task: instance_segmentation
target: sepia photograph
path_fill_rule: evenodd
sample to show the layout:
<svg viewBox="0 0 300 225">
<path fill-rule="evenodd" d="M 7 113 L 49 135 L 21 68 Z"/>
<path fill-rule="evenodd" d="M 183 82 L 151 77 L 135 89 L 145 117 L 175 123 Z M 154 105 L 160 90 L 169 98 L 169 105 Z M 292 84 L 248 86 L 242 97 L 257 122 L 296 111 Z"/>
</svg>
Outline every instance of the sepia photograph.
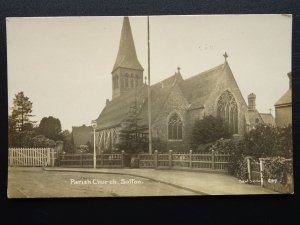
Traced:
<svg viewBox="0 0 300 225">
<path fill-rule="evenodd" d="M 116 197 L 159 196 L 243 195 L 294 194 L 292 124 L 292 14 L 257 14 L 249 15 L 230 15 L 148 16 L 92 16 L 70 17 L 6 17 L 8 86 L 8 198 Z"/>
</svg>

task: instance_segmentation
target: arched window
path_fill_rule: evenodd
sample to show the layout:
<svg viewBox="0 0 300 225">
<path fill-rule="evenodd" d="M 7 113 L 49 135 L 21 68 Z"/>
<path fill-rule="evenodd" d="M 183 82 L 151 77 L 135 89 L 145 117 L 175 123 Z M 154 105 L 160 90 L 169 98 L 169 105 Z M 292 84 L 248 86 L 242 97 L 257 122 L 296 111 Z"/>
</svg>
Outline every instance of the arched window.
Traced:
<svg viewBox="0 0 300 225">
<path fill-rule="evenodd" d="M 182 140 L 182 122 L 180 118 L 177 113 L 175 113 L 169 118 L 168 125 L 168 139 L 171 140 Z"/>
<path fill-rule="evenodd" d="M 236 101 L 234 97 L 229 91 L 225 91 L 220 97 L 217 104 L 217 111 L 218 117 L 222 118 L 229 126 L 230 131 L 234 133 L 238 133 L 238 110 Z"/>
</svg>

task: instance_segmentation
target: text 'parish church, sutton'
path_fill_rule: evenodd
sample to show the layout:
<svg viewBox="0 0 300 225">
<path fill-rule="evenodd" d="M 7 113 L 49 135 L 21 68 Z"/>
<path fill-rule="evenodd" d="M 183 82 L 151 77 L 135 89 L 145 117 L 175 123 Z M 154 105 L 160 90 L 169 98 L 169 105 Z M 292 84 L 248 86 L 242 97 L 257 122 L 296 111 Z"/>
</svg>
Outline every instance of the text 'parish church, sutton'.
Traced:
<svg viewBox="0 0 300 225">
<path fill-rule="evenodd" d="M 228 123 L 232 133 L 241 135 L 252 127 L 255 123 L 264 123 L 275 124 L 272 114 L 259 114 L 255 107 L 255 100 L 256 96 L 253 94 L 248 95 L 248 106 L 245 101 L 236 82 L 227 60 L 227 54 L 225 53 L 225 62 L 207 71 L 198 74 L 187 79 L 183 79 L 180 72 L 180 67 L 175 74 L 162 81 L 151 86 L 151 94 L 152 136 L 167 142 L 168 148 L 177 151 L 186 151 L 191 140 L 191 133 L 195 121 L 209 115 L 217 116 L 222 118 Z M 112 71 L 112 100 L 107 100 L 106 105 L 97 119 L 97 140 L 96 142 L 97 152 L 104 151 L 113 151 L 118 140 L 119 132 L 132 106 L 135 104 L 141 124 L 148 125 L 148 106 L 147 85 L 143 81 L 143 74 L 144 70 L 138 59 L 136 52 L 130 24 L 128 17 L 124 17 L 118 53 L 116 61 Z"/>
</svg>

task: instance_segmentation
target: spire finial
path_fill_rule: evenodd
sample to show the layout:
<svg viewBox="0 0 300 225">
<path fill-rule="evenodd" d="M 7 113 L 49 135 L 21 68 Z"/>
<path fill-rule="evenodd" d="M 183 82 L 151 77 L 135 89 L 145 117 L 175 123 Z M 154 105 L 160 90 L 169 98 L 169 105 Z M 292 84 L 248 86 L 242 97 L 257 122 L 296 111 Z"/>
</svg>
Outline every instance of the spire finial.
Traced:
<svg viewBox="0 0 300 225">
<path fill-rule="evenodd" d="M 227 62 L 227 58 L 229 57 L 226 51 L 225 52 L 223 55 L 225 59 L 225 62 Z"/>
<path fill-rule="evenodd" d="M 272 109 L 270 107 L 269 110 L 270 114 L 272 114 Z"/>
<path fill-rule="evenodd" d="M 177 68 L 178 74 L 180 74 L 180 69 L 182 68 L 178 67 Z"/>
<path fill-rule="evenodd" d="M 145 85 L 147 85 L 147 76 L 144 77 L 145 81 Z"/>
</svg>

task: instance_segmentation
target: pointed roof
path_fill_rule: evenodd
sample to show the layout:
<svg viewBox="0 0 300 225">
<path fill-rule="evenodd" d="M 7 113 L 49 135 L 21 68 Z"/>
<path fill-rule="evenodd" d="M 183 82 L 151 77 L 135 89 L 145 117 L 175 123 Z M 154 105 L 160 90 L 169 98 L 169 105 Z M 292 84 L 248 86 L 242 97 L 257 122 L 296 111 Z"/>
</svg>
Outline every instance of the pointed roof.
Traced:
<svg viewBox="0 0 300 225">
<path fill-rule="evenodd" d="M 144 70 L 139 61 L 138 60 L 135 48 L 133 37 L 129 20 L 130 19 L 126 16 L 123 20 L 123 24 L 122 28 L 121 35 L 118 52 L 115 64 L 114 63 L 113 71 L 120 67 L 133 69 L 140 70 Z"/>
<path fill-rule="evenodd" d="M 268 113 L 260 113 L 260 115 L 262 119 L 265 124 L 268 124 L 272 126 L 275 126 L 275 119 L 272 114 Z"/>
</svg>

